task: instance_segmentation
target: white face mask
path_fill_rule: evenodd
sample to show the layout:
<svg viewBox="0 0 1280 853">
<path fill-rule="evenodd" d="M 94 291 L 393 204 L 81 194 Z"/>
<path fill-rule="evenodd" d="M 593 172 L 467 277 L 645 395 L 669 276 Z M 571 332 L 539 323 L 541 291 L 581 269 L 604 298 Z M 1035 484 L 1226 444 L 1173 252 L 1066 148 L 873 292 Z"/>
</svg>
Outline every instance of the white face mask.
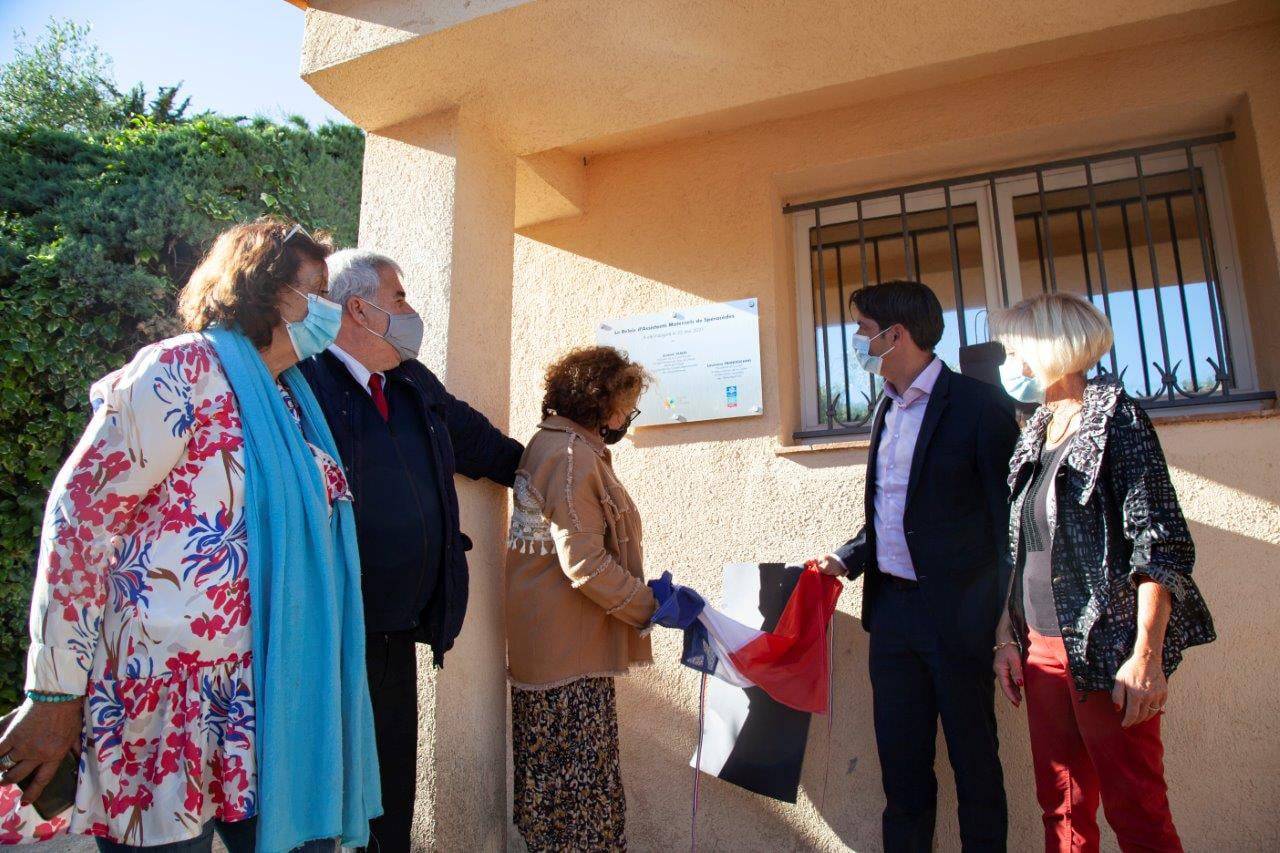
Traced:
<svg viewBox="0 0 1280 853">
<path fill-rule="evenodd" d="M 1045 397 L 1044 389 L 1038 378 L 1026 375 L 1025 363 L 1011 355 L 1006 355 L 1005 361 L 1001 365 L 999 369 L 1001 382 L 1009 396 L 1018 402 L 1027 404 L 1043 402 Z"/>
<path fill-rule="evenodd" d="M 896 347 L 891 347 L 880 355 L 871 355 L 869 351 L 871 342 L 890 330 L 886 329 L 871 338 L 861 334 L 856 334 L 852 337 L 851 342 L 856 359 L 863 370 L 873 375 L 882 375 L 883 361 L 884 356 L 893 351 Z"/>
</svg>

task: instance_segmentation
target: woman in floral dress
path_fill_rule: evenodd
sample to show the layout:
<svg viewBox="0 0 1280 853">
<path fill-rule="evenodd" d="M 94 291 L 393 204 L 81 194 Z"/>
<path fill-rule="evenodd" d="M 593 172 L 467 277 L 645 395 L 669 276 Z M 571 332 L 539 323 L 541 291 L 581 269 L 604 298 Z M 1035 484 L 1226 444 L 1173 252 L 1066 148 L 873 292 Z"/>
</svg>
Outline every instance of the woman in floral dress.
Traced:
<svg viewBox="0 0 1280 853">
<path fill-rule="evenodd" d="M 48 838 L 64 830 L 96 836 L 102 850 L 158 849 L 209 850 L 215 829 L 232 851 L 254 850 L 260 758 L 258 754 L 247 514 L 245 412 L 209 333 L 221 324 L 251 341 L 300 429 L 302 417 L 280 373 L 331 342 L 341 316 L 325 298 L 328 244 L 280 221 L 262 220 L 224 232 L 185 289 L 180 310 L 190 333 L 144 347 L 127 366 L 98 381 L 90 392 L 95 414 L 53 485 L 45 515 L 32 605 L 26 703 L 0 742 L 0 843 Z M 16 802 L 20 792 L 11 783 L 35 776 L 24 800 L 31 803 L 71 748 L 82 750 L 74 808 L 47 822 Z M 341 467 L 329 454 L 307 441 L 330 511 L 350 497 Z M 335 831 L 325 840 L 302 839 L 307 849 L 333 849 Z"/>
</svg>

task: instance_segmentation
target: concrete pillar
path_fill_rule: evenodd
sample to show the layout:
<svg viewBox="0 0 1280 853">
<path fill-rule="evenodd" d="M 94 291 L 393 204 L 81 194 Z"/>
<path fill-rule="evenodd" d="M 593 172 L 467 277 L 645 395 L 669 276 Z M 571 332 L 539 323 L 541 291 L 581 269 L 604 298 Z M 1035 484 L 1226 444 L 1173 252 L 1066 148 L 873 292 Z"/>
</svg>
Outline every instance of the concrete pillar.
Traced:
<svg viewBox="0 0 1280 853">
<path fill-rule="evenodd" d="M 1248 90 L 1233 113 L 1233 128 L 1238 136 L 1233 143 L 1223 146 L 1241 266 L 1240 273 L 1246 300 L 1259 389 L 1280 389 L 1280 341 L 1273 331 L 1280 320 L 1280 267 L 1277 263 L 1277 248 L 1280 244 L 1280 94 L 1273 85 L 1261 84 Z"/>
<path fill-rule="evenodd" d="M 424 317 L 426 329 L 421 358 L 458 398 L 466 400 L 504 431 L 508 421 L 515 159 L 482 127 L 454 111 L 419 119 L 367 136 L 360 231 L 360 246 L 387 254 L 401 263 L 408 300 Z M 475 544 L 470 556 L 470 601 L 463 631 L 441 671 L 431 670 L 428 650 L 419 650 L 420 751 L 414 847 L 425 850 L 499 850 L 506 846 L 506 696 L 501 581 L 508 493 L 490 483 L 458 478 L 463 526 Z"/>
</svg>

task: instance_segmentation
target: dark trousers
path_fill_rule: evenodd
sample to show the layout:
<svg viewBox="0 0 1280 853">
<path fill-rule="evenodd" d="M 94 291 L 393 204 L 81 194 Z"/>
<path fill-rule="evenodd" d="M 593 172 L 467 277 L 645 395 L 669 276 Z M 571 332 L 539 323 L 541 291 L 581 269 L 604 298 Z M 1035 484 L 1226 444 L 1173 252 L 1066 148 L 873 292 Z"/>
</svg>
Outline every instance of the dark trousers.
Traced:
<svg viewBox="0 0 1280 853">
<path fill-rule="evenodd" d="M 934 768 L 937 721 L 941 719 L 957 792 L 961 843 L 965 851 L 1005 851 L 1007 833 L 1007 812 L 996 730 L 993 675 L 990 666 L 963 659 L 945 650 L 921 591 L 885 580 L 871 607 L 869 666 L 872 685 L 875 731 L 887 803 L 882 818 L 884 848 L 887 853 L 932 851 L 937 798 Z"/>
<path fill-rule="evenodd" d="M 404 853 L 409 850 L 415 798 L 418 736 L 418 723 L 416 646 L 411 632 L 369 633 L 366 639 L 367 671 L 372 704 L 379 764 L 384 814 L 370 823 L 369 853 Z"/>
</svg>

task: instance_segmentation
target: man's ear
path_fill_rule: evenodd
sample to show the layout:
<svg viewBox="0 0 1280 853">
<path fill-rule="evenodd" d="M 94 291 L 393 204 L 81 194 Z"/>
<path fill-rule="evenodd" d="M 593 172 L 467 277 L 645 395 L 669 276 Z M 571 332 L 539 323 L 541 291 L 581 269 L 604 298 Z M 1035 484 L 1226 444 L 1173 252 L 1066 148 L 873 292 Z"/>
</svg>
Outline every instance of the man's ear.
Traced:
<svg viewBox="0 0 1280 853">
<path fill-rule="evenodd" d="M 349 297 L 344 306 L 345 311 L 358 321 L 365 312 L 361 303 L 360 297 L 356 296 Z M 356 312 L 358 307 L 359 313 Z"/>
</svg>

